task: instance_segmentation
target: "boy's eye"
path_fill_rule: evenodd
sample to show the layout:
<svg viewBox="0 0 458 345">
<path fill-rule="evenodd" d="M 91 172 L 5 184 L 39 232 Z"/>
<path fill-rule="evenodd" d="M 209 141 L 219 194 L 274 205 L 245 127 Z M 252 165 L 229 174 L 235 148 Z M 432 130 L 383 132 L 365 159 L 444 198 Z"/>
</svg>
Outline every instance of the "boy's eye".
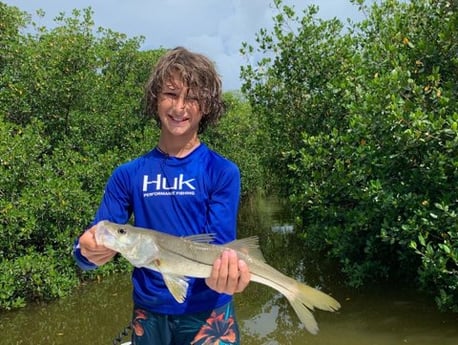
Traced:
<svg viewBox="0 0 458 345">
<path fill-rule="evenodd" d="M 180 96 L 180 95 L 181 94 L 168 91 L 163 91 L 165 92 L 162 92 L 163 97 L 174 100 L 176 100 L 181 97 Z M 186 95 L 184 101 L 187 103 L 193 103 L 191 104 L 198 103 L 199 100 L 198 97 L 190 95 L 187 96 Z"/>
<path fill-rule="evenodd" d="M 170 98 L 174 98 L 178 97 L 178 95 L 172 92 L 163 92 L 163 95 L 166 97 Z"/>
<path fill-rule="evenodd" d="M 187 96 L 185 100 L 190 103 L 198 102 L 198 98 L 194 96 Z"/>
</svg>

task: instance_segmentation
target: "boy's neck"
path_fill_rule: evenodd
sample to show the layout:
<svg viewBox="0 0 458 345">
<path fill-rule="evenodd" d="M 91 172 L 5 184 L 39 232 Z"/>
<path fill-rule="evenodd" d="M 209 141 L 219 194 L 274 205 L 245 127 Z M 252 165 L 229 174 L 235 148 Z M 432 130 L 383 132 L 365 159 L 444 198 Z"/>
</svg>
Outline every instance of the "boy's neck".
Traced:
<svg viewBox="0 0 458 345">
<path fill-rule="evenodd" d="M 190 138 L 179 138 L 175 137 L 169 139 L 161 135 L 158 142 L 157 146 L 160 151 L 169 156 L 173 157 L 182 158 L 188 155 L 193 151 L 200 145 L 200 141 L 198 137 L 194 136 Z"/>
</svg>

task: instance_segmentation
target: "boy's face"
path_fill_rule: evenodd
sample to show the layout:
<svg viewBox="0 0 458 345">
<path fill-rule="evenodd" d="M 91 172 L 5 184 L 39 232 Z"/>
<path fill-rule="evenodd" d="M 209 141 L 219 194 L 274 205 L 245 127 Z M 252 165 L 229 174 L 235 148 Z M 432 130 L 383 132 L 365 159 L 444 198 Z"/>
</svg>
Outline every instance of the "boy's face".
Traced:
<svg viewBox="0 0 458 345">
<path fill-rule="evenodd" d="M 198 100 L 179 78 L 177 74 L 172 74 L 172 78 L 165 83 L 159 98 L 158 107 L 158 113 L 161 124 L 161 130 L 165 131 L 174 136 L 189 135 L 197 135 L 197 133 L 202 115 Z"/>
</svg>

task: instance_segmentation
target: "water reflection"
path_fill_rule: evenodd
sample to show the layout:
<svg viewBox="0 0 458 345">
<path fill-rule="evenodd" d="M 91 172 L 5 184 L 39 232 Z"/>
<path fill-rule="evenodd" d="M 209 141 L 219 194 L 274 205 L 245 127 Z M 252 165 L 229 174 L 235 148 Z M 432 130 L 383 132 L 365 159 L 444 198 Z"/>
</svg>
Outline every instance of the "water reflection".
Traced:
<svg viewBox="0 0 458 345">
<path fill-rule="evenodd" d="M 32 345 L 105 344 L 111 344 L 114 338 L 128 322 L 131 312 L 131 305 L 130 296 L 131 292 L 129 275 L 125 274 L 109 278 L 99 283 L 93 283 L 83 286 L 71 296 L 49 304 L 31 305 L 21 310 L 0 314 L 0 344 L 11 345 Z"/>
<path fill-rule="evenodd" d="M 273 225 L 271 226 L 271 230 L 272 232 L 281 233 L 293 233 L 294 231 L 294 226 L 290 224 L 284 224 L 280 225 Z"/>
<path fill-rule="evenodd" d="M 243 294 L 236 297 L 243 333 L 244 345 L 262 344 L 301 345 L 309 344 L 325 345 L 387 345 L 404 344 L 427 345 L 458 345 L 458 314 L 444 314 L 437 311 L 435 305 L 424 296 L 395 286 L 386 286 L 364 292 L 345 288 L 332 268 L 332 264 L 322 257 L 314 257 L 305 252 L 288 223 L 291 217 L 286 208 L 275 199 L 262 199 L 241 209 L 241 236 L 258 234 L 263 252 L 267 260 L 271 265 L 293 277 L 331 294 L 342 303 L 342 308 L 339 312 L 333 313 L 318 311 L 314 313 L 320 328 L 320 334 L 314 336 L 306 332 L 286 300 L 279 294 L 267 287 L 253 284 Z"/>
<path fill-rule="evenodd" d="M 343 288 L 325 258 L 310 257 L 303 249 L 293 232 L 287 231 L 290 217 L 281 203 L 274 199 L 256 198 L 244 202 L 240 212 L 240 237 L 259 235 L 262 250 L 269 264 L 289 275 L 332 294 L 342 305 L 341 311 L 334 313 L 314 311 L 321 332 L 315 336 L 306 332 L 285 298 L 274 290 L 260 284 L 252 283 L 245 292 L 236 296 L 235 300 L 244 345 L 304 345 L 308 344 L 323 345 L 390 345 L 406 344 L 425 345 L 458 345 L 458 315 L 437 313 L 434 305 L 422 296 L 408 291 L 402 291 L 395 287 L 380 287 L 376 290 L 363 292 Z M 50 304 L 33 305 L 19 311 L 0 313 L 0 344 L 9 345 L 112 344 L 114 339 L 129 321 L 132 308 L 130 278 L 127 273 L 83 286 L 70 297 Z"/>
</svg>

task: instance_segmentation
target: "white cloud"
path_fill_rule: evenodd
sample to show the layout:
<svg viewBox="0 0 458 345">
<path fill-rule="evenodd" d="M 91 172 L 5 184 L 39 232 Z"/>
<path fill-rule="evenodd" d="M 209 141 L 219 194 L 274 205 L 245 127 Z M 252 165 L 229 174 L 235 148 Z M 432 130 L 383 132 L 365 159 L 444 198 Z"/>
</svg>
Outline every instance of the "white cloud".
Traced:
<svg viewBox="0 0 458 345">
<path fill-rule="evenodd" d="M 275 12 L 270 0 L 142 0 L 76 0 L 72 1 L 50 0 L 33 1 L 27 0 L 2 0 L 7 4 L 16 6 L 32 14 L 39 8 L 44 9 L 47 14 L 45 20 L 40 20 L 41 25 L 52 26 L 53 19 L 61 12 L 70 14 L 73 8 L 83 9 L 90 6 L 94 12 L 95 27 L 102 27 L 126 34 L 130 37 L 145 36 L 144 49 L 153 49 L 165 47 L 185 46 L 191 50 L 203 53 L 216 62 L 218 70 L 223 79 L 223 85 L 226 90 L 238 89 L 240 85 L 239 74 L 240 66 L 245 63 L 239 53 L 242 42 L 253 43 L 259 28 L 272 28 L 272 17 Z M 359 18 L 356 6 L 352 5 L 349 0 L 284 0 L 285 4 L 294 5 L 299 14 L 308 4 L 317 4 L 320 8 L 319 15 L 324 18 L 338 17 L 344 20 L 348 17 Z"/>
</svg>

